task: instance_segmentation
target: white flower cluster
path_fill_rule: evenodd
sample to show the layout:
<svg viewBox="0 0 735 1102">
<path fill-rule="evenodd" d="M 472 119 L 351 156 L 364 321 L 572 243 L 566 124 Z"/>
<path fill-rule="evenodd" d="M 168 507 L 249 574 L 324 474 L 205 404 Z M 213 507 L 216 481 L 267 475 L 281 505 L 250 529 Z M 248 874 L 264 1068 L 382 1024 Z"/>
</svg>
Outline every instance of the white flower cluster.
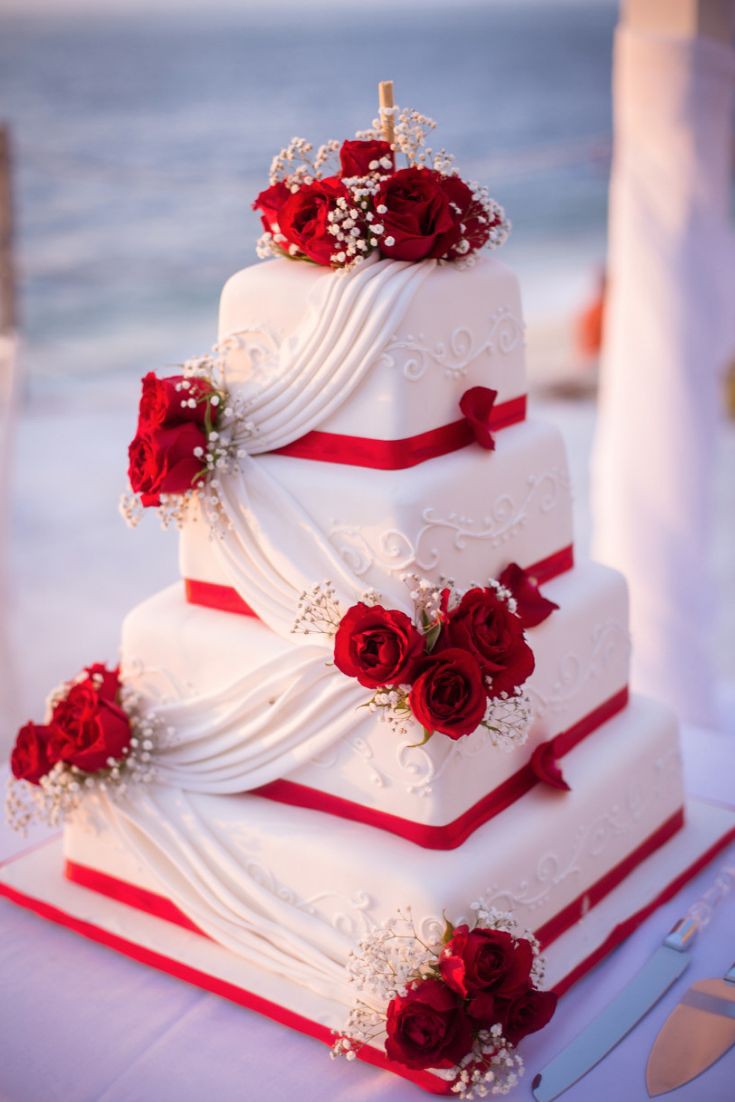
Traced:
<svg viewBox="0 0 735 1102">
<path fill-rule="evenodd" d="M 291 630 L 295 634 L 303 634 L 307 635 L 318 634 L 325 635 L 330 638 L 334 636 L 338 628 L 344 612 L 336 596 L 336 592 L 332 581 L 326 580 L 302 592 L 299 598 L 297 615 Z"/>
<path fill-rule="evenodd" d="M 272 186 L 280 182 L 285 182 L 291 191 L 297 191 L 301 185 L 310 183 L 334 173 L 336 164 L 335 159 L 340 147 L 340 142 L 336 139 L 332 139 L 317 148 L 315 155 L 313 145 L 303 138 L 295 137 L 272 159 L 268 182 Z"/>
<path fill-rule="evenodd" d="M 504 692 L 497 697 L 489 699 L 482 725 L 489 732 L 491 745 L 506 752 L 524 744 L 527 740 L 532 717 L 532 709 L 530 699 L 519 687 L 512 695 Z"/>
<path fill-rule="evenodd" d="M 445 942 L 450 936 L 452 927 L 448 923 L 444 940 L 430 943 L 422 939 L 416 929 L 410 907 L 406 907 L 372 929 L 351 953 L 346 966 L 348 980 L 359 995 L 350 1011 L 344 1031 L 337 1036 L 331 1051 L 332 1058 L 342 1055 L 354 1061 L 362 1047 L 385 1040 L 387 1008 L 392 999 L 405 996 L 410 987 L 422 979 L 440 977 L 438 962 Z M 524 1069 L 523 1060 L 503 1036 L 502 1025 L 496 1022 L 489 1028 L 478 1031 L 471 1050 L 451 1072 L 451 1091 L 466 1102 L 472 1099 L 508 1094 L 518 1083 Z M 509 913 L 497 910 L 482 899 L 470 905 L 476 917 L 472 928 L 504 930 L 517 940 L 524 938 L 531 944 L 534 959 L 531 974 L 534 985 L 538 985 L 543 977 L 544 966 L 537 939 L 521 927 Z"/>
<path fill-rule="evenodd" d="M 151 783 L 155 776 L 153 752 L 172 732 L 164 728 L 162 720 L 155 714 L 143 711 L 141 695 L 123 685 L 120 691 L 120 705 L 127 715 L 131 725 L 131 738 L 120 759 L 108 758 L 106 769 L 90 774 L 73 765 L 59 762 L 35 785 L 11 776 L 8 781 L 6 801 L 6 820 L 13 829 L 25 835 L 31 823 L 39 823 L 54 827 L 60 825 L 80 804 L 86 793 L 94 792 L 124 793 L 131 784 Z M 73 684 L 85 675 L 61 686 L 51 694 L 50 703 L 55 703 L 64 698 Z"/>
</svg>

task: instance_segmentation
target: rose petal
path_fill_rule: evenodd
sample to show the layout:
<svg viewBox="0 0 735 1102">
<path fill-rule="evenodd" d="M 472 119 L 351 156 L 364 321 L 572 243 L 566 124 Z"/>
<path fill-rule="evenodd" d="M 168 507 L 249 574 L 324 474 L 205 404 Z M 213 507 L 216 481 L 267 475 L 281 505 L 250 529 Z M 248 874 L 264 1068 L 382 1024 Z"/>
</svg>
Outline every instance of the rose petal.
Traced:
<svg viewBox="0 0 735 1102">
<path fill-rule="evenodd" d="M 546 598 L 540 593 L 538 580 L 529 572 L 525 570 L 516 563 L 510 563 L 503 571 L 498 579 L 499 583 L 509 590 L 516 601 L 518 614 L 525 628 L 530 628 L 538 625 L 550 616 L 552 612 L 560 608 L 557 604 Z"/>
<path fill-rule="evenodd" d="M 495 439 L 490 431 L 490 420 L 494 403 L 497 397 L 497 391 L 487 387 L 478 386 L 467 389 L 462 396 L 459 403 L 460 410 L 470 427 L 477 443 L 487 450 L 495 450 Z"/>
</svg>

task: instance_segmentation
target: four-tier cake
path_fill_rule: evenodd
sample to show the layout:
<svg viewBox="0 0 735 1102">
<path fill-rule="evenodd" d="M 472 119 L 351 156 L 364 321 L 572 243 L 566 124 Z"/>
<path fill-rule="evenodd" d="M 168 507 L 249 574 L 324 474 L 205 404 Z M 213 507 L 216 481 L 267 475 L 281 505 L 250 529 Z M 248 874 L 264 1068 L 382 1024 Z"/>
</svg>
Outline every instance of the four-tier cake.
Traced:
<svg viewBox="0 0 735 1102">
<path fill-rule="evenodd" d="M 36 811 L 55 821 L 65 816 L 63 911 L 77 912 L 67 893 L 99 900 L 100 939 L 266 1013 L 437 1090 L 510 1089 L 520 1068 L 515 1045 L 552 1016 L 556 998 L 716 847 L 725 824 L 707 821 L 677 850 L 685 809 L 676 721 L 665 708 L 628 690 L 630 650 L 626 582 L 612 569 L 575 559 L 569 474 L 563 440 L 554 425 L 528 416 L 521 301 L 516 276 L 482 246 L 500 246 L 509 226 L 483 187 L 463 181 L 449 158 L 426 148 L 430 119 L 386 108 L 378 129 L 317 150 L 297 139 L 276 157 L 270 186 L 257 198 L 267 259 L 232 276 L 222 292 L 217 345 L 173 376 L 146 375 L 130 462 L 129 518 L 150 506 L 179 528 L 181 579 L 136 607 L 124 621 L 120 670 L 92 666 L 52 695 L 45 722 L 24 727 L 14 750 L 11 813 L 22 826 Z"/>
</svg>

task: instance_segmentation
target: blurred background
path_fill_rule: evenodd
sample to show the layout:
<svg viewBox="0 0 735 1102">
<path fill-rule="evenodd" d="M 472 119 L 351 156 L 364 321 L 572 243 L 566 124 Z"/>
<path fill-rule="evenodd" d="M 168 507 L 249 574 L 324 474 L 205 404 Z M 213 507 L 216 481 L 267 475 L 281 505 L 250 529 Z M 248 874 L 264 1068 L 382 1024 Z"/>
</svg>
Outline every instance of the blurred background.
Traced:
<svg viewBox="0 0 735 1102">
<path fill-rule="evenodd" d="M 254 262 L 259 223 L 249 204 L 265 183 L 272 154 L 295 133 L 318 142 L 371 125 L 379 79 L 394 79 L 398 103 L 414 106 L 440 123 L 436 144 L 455 152 L 463 177 L 482 180 L 505 207 L 515 227 L 502 258 L 518 272 L 524 296 L 531 386 L 539 414 L 554 418 L 567 436 L 578 509 L 578 544 L 588 545 L 587 464 L 593 433 L 611 147 L 611 59 L 617 5 L 606 0 L 514 0 L 470 3 L 322 2 L 187 5 L 173 0 L 96 4 L 70 0 L 4 0 L 0 5 L 0 119 L 10 124 L 20 347 L 18 397 L 6 422 L 1 478 L 5 500 L 6 587 L 0 661 L 5 714 L 0 737 L 9 742 L 19 721 L 40 716 L 46 691 L 87 661 L 115 658 L 121 617 L 131 605 L 176 577 L 176 536 L 159 531 L 153 515 L 133 534 L 117 515 L 141 374 L 205 350 L 214 342 L 218 294 L 230 272 Z M 728 422 L 717 474 L 716 573 L 723 597 L 715 649 L 722 673 L 735 678 L 735 558 L 732 547 L 735 507 L 735 432 Z"/>
</svg>

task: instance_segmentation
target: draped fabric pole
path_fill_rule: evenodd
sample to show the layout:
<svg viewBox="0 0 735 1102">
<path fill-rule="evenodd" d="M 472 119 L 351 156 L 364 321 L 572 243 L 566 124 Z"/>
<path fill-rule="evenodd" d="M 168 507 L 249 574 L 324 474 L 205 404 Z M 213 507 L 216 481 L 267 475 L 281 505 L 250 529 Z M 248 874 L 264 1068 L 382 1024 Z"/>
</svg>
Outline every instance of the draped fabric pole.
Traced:
<svg viewBox="0 0 735 1102">
<path fill-rule="evenodd" d="M 635 685 L 672 703 L 684 720 L 704 726 L 718 726 L 712 630 L 717 596 L 710 560 L 716 439 L 726 355 L 731 352 L 735 253 L 729 216 L 733 82 L 735 62 L 730 29 L 735 6 L 731 0 L 627 0 L 614 44 L 614 152 L 610 194 L 609 285 L 598 429 L 593 467 L 594 555 L 625 572 L 630 582 Z"/>
</svg>

